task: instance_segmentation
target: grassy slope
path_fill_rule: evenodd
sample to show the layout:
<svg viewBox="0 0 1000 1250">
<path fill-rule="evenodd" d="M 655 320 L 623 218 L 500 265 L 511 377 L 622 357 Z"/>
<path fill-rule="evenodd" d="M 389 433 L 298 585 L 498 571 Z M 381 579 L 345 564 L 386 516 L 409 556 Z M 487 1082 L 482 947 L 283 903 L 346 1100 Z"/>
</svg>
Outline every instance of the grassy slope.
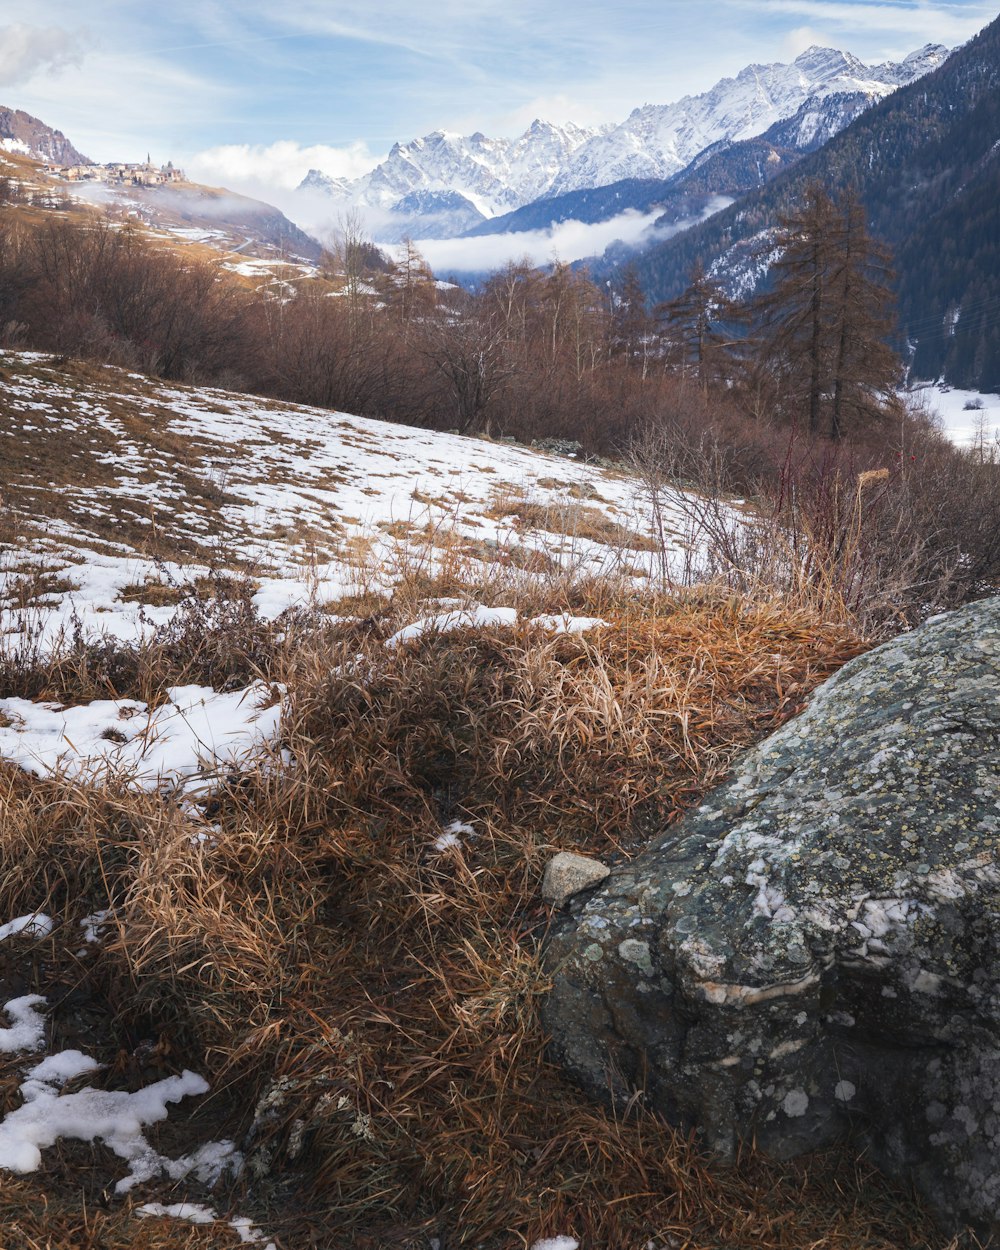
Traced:
<svg viewBox="0 0 1000 1250">
<path fill-rule="evenodd" d="M 230 1134 L 248 1145 L 249 1169 L 236 1189 L 211 1195 L 150 1184 L 140 1200 L 205 1200 L 255 1215 L 287 1250 L 300 1245 L 388 1247 L 529 1245 L 538 1236 L 572 1233 L 590 1250 L 656 1246 L 736 1250 L 899 1250 L 940 1245 L 925 1215 L 845 1150 L 777 1166 L 748 1154 L 733 1171 L 713 1166 L 691 1142 L 640 1108 L 621 1118 L 588 1104 L 546 1061 L 535 1006 L 546 985 L 538 959 L 549 913 L 538 892 L 546 858 L 559 848 L 622 857 L 717 782 L 733 755 L 796 711 L 816 683 L 864 646 L 852 629 L 808 608 L 714 592 L 671 596 L 640 590 L 634 580 L 572 571 L 526 579 L 500 559 L 474 564 L 477 595 L 533 613 L 564 610 L 602 617 L 608 624 L 582 636 L 555 637 L 532 627 L 426 636 L 411 646 L 386 648 L 385 640 L 443 586 L 416 563 L 401 568 L 395 589 L 274 627 L 256 618 L 246 582 L 211 578 L 205 597 L 185 600 L 168 631 L 138 644 L 70 642 L 51 660 L 4 649 L 3 690 L 73 701 L 112 694 L 144 697 L 181 680 L 241 685 L 256 675 L 288 687 L 282 737 L 295 766 L 234 778 L 199 808 L 118 785 L 99 790 L 31 777 L 0 763 L 0 919 L 43 907 L 66 927 L 49 939 L 0 946 L 2 990 L 50 996 L 54 1045 L 78 1045 L 108 1063 L 101 1080 L 118 1089 L 188 1065 L 210 1075 L 215 1093 L 165 1128 L 166 1146 Z M 26 361 L 64 408 L 49 432 L 22 429 L 9 447 L 7 490 L 43 527 L 50 511 L 68 524 L 95 527 L 95 500 L 119 518 L 107 536 L 134 540 L 123 509 L 143 471 L 198 475 L 216 448 L 162 442 L 172 418 L 163 392 L 110 371 Z M 137 1219 L 103 1191 L 115 1173 L 101 1147 L 61 1145 L 46 1153 L 41 1172 L 2 1187 L 0 1245 L 118 1249 L 235 1244 L 233 1233 Z M 536 458 L 535 490 L 562 496 L 619 489 L 618 479 Z M 191 489 L 158 526 L 165 552 L 179 555 L 188 513 L 228 507 Z M 110 906 L 114 918 L 104 944 L 84 960 L 66 938 L 83 916 Z M 123 412 L 60 437 L 82 401 L 112 409 L 113 391 Z M 466 442 L 491 485 L 512 451 Z M 18 1059 L 0 1067 L 0 1110 L 16 1105 Z M 524 498 L 503 496 L 502 515 L 538 522 Z M 218 393 L 198 398 L 173 388 L 180 401 L 235 411 Z M 453 820 L 473 826 L 453 846 L 436 842 Z M 588 497 L 605 539 L 616 512 Z M 498 509 L 492 487 L 481 492 L 477 524 Z M 43 473 L 15 453 L 47 449 Z M 129 481 L 107 459 L 122 452 L 126 431 Z M 174 469 L 154 465 L 154 450 L 179 461 Z M 468 593 L 453 565 L 450 590 Z"/>
</svg>

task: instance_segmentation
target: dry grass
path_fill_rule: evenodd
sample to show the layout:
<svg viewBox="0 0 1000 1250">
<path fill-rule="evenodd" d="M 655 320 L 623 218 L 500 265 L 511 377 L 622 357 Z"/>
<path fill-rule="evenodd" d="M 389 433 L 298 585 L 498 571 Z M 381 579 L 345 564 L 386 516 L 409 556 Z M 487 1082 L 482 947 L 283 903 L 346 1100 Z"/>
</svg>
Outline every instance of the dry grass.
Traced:
<svg viewBox="0 0 1000 1250">
<path fill-rule="evenodd" d="M 99 1200 L 90 1207 L 81 1203 L 79 1194 L 72 1190 L 68 1201 L 34 1179 L 14 1179 L 5 1176 L 0 1203 L 0 1243 L 11 1250 L 231 1250 L 240 1245 L 238 1235 L 223 1224 L 198 1227 L 184 1221 L 142 1218 L 135 1215 L 131 1205 L 109 1208 Z"/>
<path fill-rule="evenodd" d="M 516 603 L 526 613 L 561 608 L 603 616 L 610 624 L 585 636 L 556 638 L 532 628 L 454 633 L 387 650 L 383 638 L 413 614 L 421 587 L 403 588 L 395 600 L 365 599 L 365 619 L 296 629 L 257 669 L 289 685 L 283 740 L 296 762 L 290 769 L 234 779 L 204 810 L 215 827 L 212 843 L 197 840 L 198 819 L 156 796 L 38 781 L 8 768 L 0 774 L 0 910 L 8 915 L 43 906 L 70 924 L 99 907 L 112 907 L 116 928 L 84 972 L 52 943 L 45 964 L 105 1003 L 114 1039 L 167 1038 L 175 1056 L 214 1075 L 230 1132 L 248 1145 L 249 1181 L 284 1246 L 456 1246 L 521 1247 L 546 1234 L 573 1233 L 590 1250 L 656 1246 L 732 1250 L 895 1250 L 942 1245 L 919 1208 L 844 1151 L 779 1167 L 749 1154 L 732 1170 L 715 1165 L 690 1141 L 640 1107 L 621 1117 L 589 1104 L 547 1061 L 535 1007 L 547 984 L 538 959 L 549 916 L 537 893 L 547 856 L 567 847 L 618 858 L 678 814 L 723 774 L 732 755 L 795 711 L 815 684 L 863 646 L 856 634 L 809 611 L 720 593 L 641 601 L 603 582 L 559 594 L 553 585 Z M 27 1182 L 0 1209 L 0 1230 L 19 1220 L 39 1245 L 55 1244 L 70 1215 L 28 1213 Z M 112 1212 L 94 1246 L 203 1245 L 187 1228 L 163 1242 L 132 1240 Z M 442 827 L 456 819 L 474 825 L 458 847 L 437 847 Z"/>
<path fill-rule="evenodd" d="M 652 538 L 614 520 L 598 507 L 574 501 L 546 502 L 527 498 L 506 487 L 494 493 L 493 500 L 485 515 L 497 520 L 509 520 L 517 532 L 537 530 L 550 534 L 558 534 L 573 540 L 582 540 L 607 546 L 614 550 L 651 551 L 658 549 Z"/>
<path fill-rule="evenodd" d="M 283 630 L 257 616 L 252 600 L 257 585 L 249 575 L 216 571 L 183 584 L 169 579 L 129 589 L 145 603 L 172 603 L 178 608 L 167 625 L 149 632 L 139 643 L 122 643 L 111 637 L 87 636 L 76 620 L 52 648 L 30 627 L 16 634 L 0 634 L 0 690 L 7 696 L 71 703 L 110 698 L 135 698 L 155 705 L 169 686 L 189 684 L 211 685 L 218 690 L 239 688 L 258 678 L 270 680 Z"/>
</svg>

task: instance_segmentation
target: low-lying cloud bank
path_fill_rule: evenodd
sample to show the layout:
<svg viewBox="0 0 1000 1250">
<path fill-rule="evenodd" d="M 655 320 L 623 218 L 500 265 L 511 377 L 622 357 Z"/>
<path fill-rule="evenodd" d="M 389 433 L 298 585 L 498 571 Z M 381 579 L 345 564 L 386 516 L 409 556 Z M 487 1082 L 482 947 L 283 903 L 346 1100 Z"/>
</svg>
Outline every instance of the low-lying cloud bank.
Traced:
<svg viewBox="0 0 1000 1250">
<path fill-rule="evenodd" d="M 242 144 L 222 145 L 201 151 L 187 161 L 186 170 L 191 179 L 211 185 L 224 185 L 259 196 L 267 188 L 273 196 L 276 189 L 295 189 L 311 169 L 319 169 L 336 178 L 354 179 L 370 171 L 382 158 L 381 154 L 373 154 L 364 142 L 359 141 L 340 147 L 325 145 L 304 146 L 292 140 L 281 140 L 268 145 Z"/>
<path fill-rule="evenodd" d="M 533 265 L 545 265 L 557 260 L 569 262 L 600 255 L 612 244 L 621 243 L 628 247 L 644 247 L 663 240 L 693 226 L 732 203 L 730 197 L 718 196 L 713 199 L 701 215 L 666 225 L 656 225 L 659 211 L 644 213 L 637 210 L 628 210 L 604 222 L 588 223 L 571 220 L 540 230 L 443 240 L 418 240 L 416 244 L 436 274 L 479 273 L 499 268 L 511 261 L 526 259 Z"/>
</svg>

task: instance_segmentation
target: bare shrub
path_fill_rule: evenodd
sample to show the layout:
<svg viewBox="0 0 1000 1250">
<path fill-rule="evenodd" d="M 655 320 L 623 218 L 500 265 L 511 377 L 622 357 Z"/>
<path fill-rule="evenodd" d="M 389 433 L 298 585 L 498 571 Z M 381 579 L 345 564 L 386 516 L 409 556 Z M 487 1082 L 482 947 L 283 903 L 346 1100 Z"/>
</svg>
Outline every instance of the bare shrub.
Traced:
<svg viewBox="0 0 1000 1250">
<path fill-rule="evenodd" d="M 879 447 L 833 443 L 784 434 L 782 454 L 774 469 L 753 480 L 739 450 L 709 432 L 694 440 L 683 426 L 653 429 L 633 445 L 630 461 L 644 484 L 655 521 L 671 510 L 687 517 L 691 550 L 705 549 L 705 558 L 688 570 L 686 580 L 715 579 L 744 594 L 792 596 L 796 602 L 808 602 L 833 619 L 854 619 L 868 635 L 891 633 L 938 611 L 990 591 L 1000 580 L 1000 497 L 997 490 L 998 465 L 988 455 L 956 449 L 915 423 L 901 428 L 906 438 Z M 748 502 L 733 505 L 733 491 L 743 486 Z"/>
</svg>

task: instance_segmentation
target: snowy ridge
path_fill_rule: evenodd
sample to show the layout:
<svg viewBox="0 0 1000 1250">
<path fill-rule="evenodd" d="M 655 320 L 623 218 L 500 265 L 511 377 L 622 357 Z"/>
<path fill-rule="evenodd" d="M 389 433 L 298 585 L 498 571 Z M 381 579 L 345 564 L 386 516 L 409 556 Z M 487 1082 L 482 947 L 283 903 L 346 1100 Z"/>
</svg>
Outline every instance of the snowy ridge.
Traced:
<svg viewBox="0 0 1000 1250">
<path fill-rule="evenodd" d="M 387 159 L 353 183 L 311 169 L 300 189 L 324 190 L 339 202 L 394 215 L 397 220 L 382 227 L 384 239 L 399 233 L 403 219 L 420 222 L 425 211 L 440 212 L 445 205 L 434 197 L 460 197 L 467 219 L 476 213 L 484 220 L 551 195 L 607 185 L 628 178 L 668 179 L 713 145 L 753 138 L 812 103 L 819 115 L 809 123 L 820 131 L 827 103 L 836 116 L 838 97 L 850 96 L 870 104 L 939 66 L 949 53 L 940 45 L 926 45 L 899 62 L 868 66 L 849 53 L 812 46 L 789 64 L 749 65 L 734 78 L 721 79 L 710 91 L 666 105 L 643 105 L 619 125 L 592 129 L 537 120 L 517 139 L 490 138 L 478 132 L 468 137 L 440 130 L 392 148 Z M 855 111 L 847 110 L 839 125 L 851 120 Z"/>
<path fill-rule="evenodd" d="M 415 216 L 421 209 L 435 213 L 455 204 L 456 195 L 462 203 L 467 217 L 464 228 L 547 195 L 574 152 L 601 132 L 569 124 L 561 126 L 537 120 L 517 139 L 490 138 L 479 132 L 468 137 L 440 130 L 405 144 L 395 143 L 387 158 L 370 173 L 352 182 L 330 178 L 315 169 L 309 172 L 299 189 L 322 189 L 341 202 L 377 210 L 404 218 Z"/>
<path fill-rule="evenodd" d="M 734 78 L 720 80 L 708 93 L 684 98 L 672 105 L 638 107 L 623 124 L 585 144 L 553 185 L 553 193 L 606 184 L 626 178 L 667 178 L 683 169 L 706 148 L 719 142 L 736 142 L 760 135 L 775 123 L 794 115 L 808 102 L 819 104 L 832 97 L 861 94 L 872 104 L 906 82 L 912 81 L 942 62 L 948 54 L 943 47 L 928 45 L 899 63 L 869 67 L 849 53 L 813 46 L 789 64 L 749 65 Z"/>
</svg>

